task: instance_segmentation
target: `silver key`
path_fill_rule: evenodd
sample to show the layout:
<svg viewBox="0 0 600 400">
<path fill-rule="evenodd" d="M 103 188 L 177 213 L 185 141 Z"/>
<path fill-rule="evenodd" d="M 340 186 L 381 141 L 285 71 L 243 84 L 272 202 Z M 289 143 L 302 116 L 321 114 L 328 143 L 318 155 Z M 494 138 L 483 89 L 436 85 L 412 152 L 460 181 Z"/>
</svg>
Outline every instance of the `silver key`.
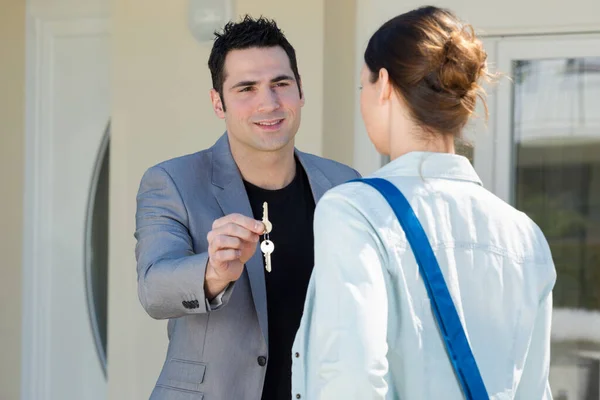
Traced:
<svg viewBox="0 0 600 400">
<path fill-rule="evenodd" d="M 265 261 L 265 267 L 267 272 L 271 272 L 271 259 L 270 255 L 274 252 L 275 247 L 273 242 L 267 239 L 262 242 L 260 247 L 262 252 L 264 253 Z"/>
<path fill-rule="evenodd" d="M 272 223 L 268 219 L 268 203 L 264 201 L 263 206 L 263 216 L 262 221 L 265 226 L 264 239 L 260 246 L 265 258 L 265 267 L 267 272 L 271 272 L 271 260 L 270 256 L 273 251 L 275 247 L 273 242 L 270 239 L 269 234 L 272 229 Z"/>
<path fill-rule="evenodd" d="M 263 216 L 262 221 L 265 226 L 265 230 L 264 234 L 267 234 L 271 232 L 272 228 L 272 224 L 268 219 L 268 203 L 264 201 L 263 206 Z"/>
</svg>

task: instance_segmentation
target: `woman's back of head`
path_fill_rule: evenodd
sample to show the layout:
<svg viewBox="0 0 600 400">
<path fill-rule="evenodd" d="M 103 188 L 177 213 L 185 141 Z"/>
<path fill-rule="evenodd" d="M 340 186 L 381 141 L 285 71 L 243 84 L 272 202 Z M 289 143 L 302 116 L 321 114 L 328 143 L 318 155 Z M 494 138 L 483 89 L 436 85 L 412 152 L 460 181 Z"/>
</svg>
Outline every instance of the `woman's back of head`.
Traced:
<svg viewBox="0 0 600 400">
<path fill-rule="evenodd" d="M 370 72 L 370 83 L 375 83 L 382 68 L 386 68 L 391 84 L 403 100 L 414 123 L 427 132 L 448 135 L 460 136 L 462 130 L 475 110 L 477 98 L 481 98 L 485 104 L 484 92 L 479 83 L 482 78 L 489 78 L 486 61 L 487 55 L 480 40 L 476 36 L 472 26 L 463 24 L 451 11 L 431 6 L 426 6 L 400 15 L 386 22 L 371 37 L 364 55 L 365 63 Z"/>
</svg>

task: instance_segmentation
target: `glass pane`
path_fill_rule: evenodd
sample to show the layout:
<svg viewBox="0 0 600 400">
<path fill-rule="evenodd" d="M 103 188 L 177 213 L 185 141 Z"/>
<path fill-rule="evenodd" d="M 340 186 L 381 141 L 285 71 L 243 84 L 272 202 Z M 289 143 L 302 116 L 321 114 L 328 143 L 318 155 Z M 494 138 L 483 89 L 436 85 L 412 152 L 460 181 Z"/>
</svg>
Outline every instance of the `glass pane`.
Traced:
<svg viewBox="0 0 600 400">
<path fill-rule="evenodd" d="M 558 277 L 554 293 L 554 304 L 551 383 L 554 398 L 560 400 L 600 400 L 600 58 L 525 60 L 515 62 L 513 73 L 514 81 L 513 136 L 514 190 L 512 197 L 517 208 L 527 213 L 541 228 L 549 241 L 557 271 Z"/>
<path fill-rule="evenodd" d="M 85 261 L 86 281 L 86 286 L 88 301 L 88 311 L 90 315 L 90 321 L 99 360 L 106 376 L 107 354 L 107 331 L 108 277 L 109 205 L 109 173 L 110 151 L 110 128 L 107 128 L 97 156 L 95 168 L 91 184 L 88 202 L 88 213 L 86 227 Z"/>
</svg>

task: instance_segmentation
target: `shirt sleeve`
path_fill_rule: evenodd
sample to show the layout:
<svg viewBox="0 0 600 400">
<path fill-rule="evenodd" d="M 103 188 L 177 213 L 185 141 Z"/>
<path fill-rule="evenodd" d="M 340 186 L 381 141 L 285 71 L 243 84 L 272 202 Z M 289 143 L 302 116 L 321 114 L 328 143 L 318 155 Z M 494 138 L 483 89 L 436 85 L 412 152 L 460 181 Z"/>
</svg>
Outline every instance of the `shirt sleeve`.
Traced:
<svg viewBox="0 0 600 400">
<path fill-rule="evenodd" d="M 207 307 L 210 311 L 215 311 L 219 309 L 223 306 L 224 302 L 224 296 L 226 296 L 232 289 L 233 285 L 231 282 L 227 287 L 214 298 L 212 300 L 206 299 L 206 303 Z"/>
<path fill-rule="evenodd" d="M 307 343 L 305 373 L 307 398 L 316 400 L 335 399 L 385 399 L 388 389 L 385 377 L 388 371 L 387 350 L 388 308 L 383 247 L 377 233 L 363 213 L 340 194 L 330 192 L 323 197 L 316 207 L 314 223 L 315 243 L 314 291 L 309 292 L 307 302 L 313 302 L 306 328 L 310 333 Z"/>
<path fill-rule="evenodd" d="M 536 318 L 533 332 L 530 343 L 530 347 L 521 378 L 520 382 L 515 395 L 516 400 L 536 399 L 547 400 L 552 400 L 552 395 L 549 383 L 549 370 L 550 360 L 552 305 L 553 304 L 551 291 L 548 292 L 540 303 Z"/>
</svg>

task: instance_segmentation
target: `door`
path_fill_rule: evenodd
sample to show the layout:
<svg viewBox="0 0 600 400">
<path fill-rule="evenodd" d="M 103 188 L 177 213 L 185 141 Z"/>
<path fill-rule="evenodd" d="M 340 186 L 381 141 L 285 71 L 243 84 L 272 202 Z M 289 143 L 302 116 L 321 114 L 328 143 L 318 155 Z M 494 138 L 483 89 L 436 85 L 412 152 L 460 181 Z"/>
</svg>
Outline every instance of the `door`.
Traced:
<svg viewBox="0 0 600 400">
<path fill-rule="evenodd" d="M 600 36 L 563 35 L 556 37 L 539 37 L 488 39 L 486 45 L 492 62 L 498 70 L 509 75 L 511 80 L 504 78 L 491 93 L 491 112 L 493 116 L 488 132 L 479 131 L 475 148 L 475 167 L 493 192 L 530 216 L 541 228 L 549 242 L 558 275 L 554 293 L 554 307 L 552 333 L 551 385 L 554 398 L 560 400 L 595 400 L 600 398 Z"/>
<path fill-rule="evenodd" d="M 108 212 L 107 207 L 107 154 L 110 88 L 110 41 L 108 19 L 109 4 L 99 0 L 89 0 L 75 4 L 67 0 L 29 0 L 27 10 L 27 38 L 26 145 L 25 242 L 23 276 L 24 286 L 22 388 L 22 400 L 104 400 L 107 394 L 106 367 L 106 265 Z"/>
</svg>

